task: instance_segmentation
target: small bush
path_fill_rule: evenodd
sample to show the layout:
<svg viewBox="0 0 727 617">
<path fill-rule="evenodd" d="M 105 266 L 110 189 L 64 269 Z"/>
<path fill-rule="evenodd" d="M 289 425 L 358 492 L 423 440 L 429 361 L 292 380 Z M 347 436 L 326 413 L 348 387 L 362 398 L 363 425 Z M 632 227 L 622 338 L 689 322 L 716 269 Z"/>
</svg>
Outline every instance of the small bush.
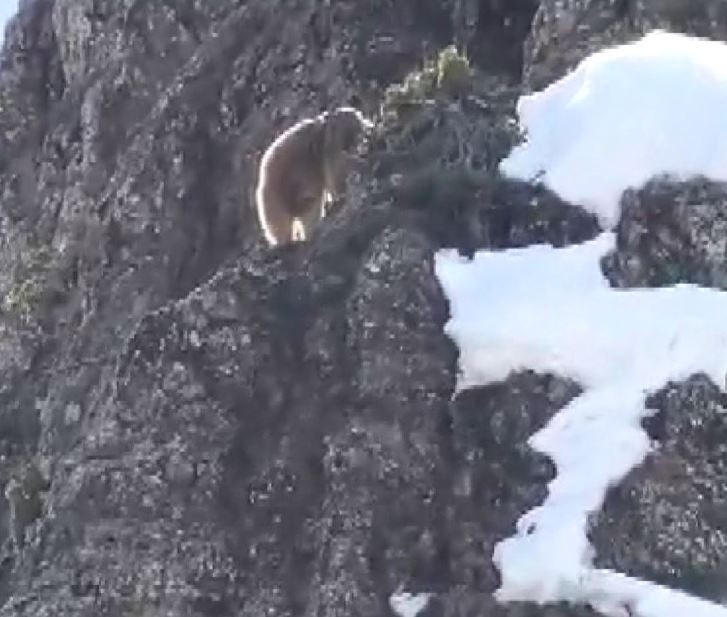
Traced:
<svg viewBox="0 0 727 617">
<path fill-rule="evenodd" d="M 439 55 L 437 63 L 437 86 L 448 94 L 454 96 L 463 94 L 467 89 L 471 81 L 471 77 L 470 66 L 467 58 L 459 53 L 454 46 L 449 46 L 443 50 Z"/>
<path fill-rule="evenodd" d="M 471 81 L 470 67 L 467 58 L 459 53 L 454 46 L 449 46 L 441 51 L 435 60 L 426 62 L 422 68 L 407 75 L 403 83 L 389 86 L 385 92 L 384 101 L 384 109 L 396 113 L 403 111 L 406 107 L 417 106 L 434 99 L 441 95 L 450 97 L 462 95 L 467 89 Z"/>
<path fill-rule="evenodd" d="M 395 84 L 387 88 L 385 95 L 385 106 L 389 108 L 399 108 L 408 105 L 415 104 L 419 104 L 431 98 L 437 83 L 437 73 L 434 67 L 429 66 L 417 71 L 413 72 L 406 76 L 403 84 Z"/>
</svg>

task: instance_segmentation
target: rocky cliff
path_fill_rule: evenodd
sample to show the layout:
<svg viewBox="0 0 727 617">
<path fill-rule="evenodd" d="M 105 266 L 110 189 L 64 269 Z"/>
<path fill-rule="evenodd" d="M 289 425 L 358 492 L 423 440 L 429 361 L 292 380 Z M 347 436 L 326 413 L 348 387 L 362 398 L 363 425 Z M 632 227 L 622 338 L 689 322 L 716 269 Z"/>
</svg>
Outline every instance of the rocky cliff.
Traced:
<svg viewBox="0 0 727 617">
<path fill-rule="evenodd" d="M 505 181 L 494 170 L 516 139 L 515 104 L 518 94 L 554 80 L 589 52 L 661 25 L 727 39 L 726 4 L 714 0 L 376 0 L 20 0 L 19 12 L 7 27 L 0 63 L 0 453 L 0 539 L 0 615 L 18 617 L 378 617 L 390 615 L 389 596 L 397 590 L 434 594 L 421 617 L 582 617 L 593 613 L 582 607 L 499 606 L 491 596 L 499 581 L 489 555 L 523 510 L 541 501 L 554 468 L 525 442 L 579 387 L 555 376 L 527 373 L 452 398 L 457 351 L 441 330 L 449 313 L 431 261 L 437 248 L 511 247 L 546 241 L 559 246 L 593 237 L 599 229 L 592 217 L 541 189 Z M 591 538 L 604 564 L 718 600 L 727 598 L 726 400 L 715 385 L 697 376 L 654 395 L 650 434 L 662 447 L 610 495 Z M 259 155 L 278 131 L 294 119 L 345 102 L 361 106 L 380 126 L 350 183 L 345 206 L 326 221 L 312 242 L 273 251 L 264 245 L 249 198 Z M 686 281 L 726 288 L 725 187 L 713 183 L 653 184 L 627 196 L 616 251 L 603 265 L 615 286 L 658 285 Z M 463 91 L 416 92 L 410 76 L 452 41 L 467 49 L 474 70 Z"/>
</svg>

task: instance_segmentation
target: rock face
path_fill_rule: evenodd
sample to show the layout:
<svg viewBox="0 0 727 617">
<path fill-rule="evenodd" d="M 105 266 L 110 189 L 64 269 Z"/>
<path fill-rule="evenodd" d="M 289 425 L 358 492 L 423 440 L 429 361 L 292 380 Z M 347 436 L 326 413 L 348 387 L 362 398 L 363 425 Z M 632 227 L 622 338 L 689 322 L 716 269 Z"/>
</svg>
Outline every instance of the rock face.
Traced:
<svg viewBox="0 0 727 617">
<path fill-rule="evenodd" d="M 435 594 L 422 616 L 589 616 L 585 607 L 498 606 L 490 595 L 499 582 L 489 555 L 523 510 L 541 500 L 554 468 L 525 445 L 528 437 L 579 390 L 557 377 L 520 373 L 502 384 L 452 397 L 457 351 L 442 332 L 448 308 L 433 272 L 432 255 L 442 245 L 463 249 L 580 242 L 598 233 L 595 219 L 545 191 L 501 180 L 494 169 L 516 138 L 513 106 L 522 86 L 552 79 L 581 55 L 609 40 L 624 40 L 654 19 L 714 35 L 724 31 L 720 3 L 582 1 L 422 0 L 249 0 L 245 1 L 21 0 L 18 15 L 9 24 L 0 61 L 0 455 L 4 497 L 0 504 L 0 615 L 11 617 L 260 617 L 378 617 L 391 614 L 387 598 L 398 589 Z M 725 598 L 723 537 L 723 402 L 717 389 L 697 379 L 656 395 L 652 435 L 665 445 L 612 496 L 594 528 L 594 541 L 604 562 L 716 598 Z M 346 205 L 327 220 L 311 243 L 271 251 L 263 244 L 249 199 L 260 153 L 276 134 L 299 117 L 345 102 L 357 104 L 381 124 L 348 188 Z M 658 182 L 629 197 L 616 252 L 604 265 L 615 285 L 655 285 L 681 280 L 725 287 L 724 187 L 705 184 L 667 186 Z M 385 91 L 454 39 L 468 45 L 475 64 L 468 94 L 452 98 L 441 94 L 392 114 L 379 114 Z M 696 493 L 710 497 L 697 508 Z"/>
<path fill-rule="evenodd" d="M 546 86 L 555 77 L 559 77 L 593 51 L 608 46 L 628 41 L 656 28 L 681 32 L 722 40 L 727 34 L 727 5 L 721 0 L 542 0 L 538 6 L 525 47 L 523 72 L 524 82 L 530 87 L 536 89 Z"/>
</svg>

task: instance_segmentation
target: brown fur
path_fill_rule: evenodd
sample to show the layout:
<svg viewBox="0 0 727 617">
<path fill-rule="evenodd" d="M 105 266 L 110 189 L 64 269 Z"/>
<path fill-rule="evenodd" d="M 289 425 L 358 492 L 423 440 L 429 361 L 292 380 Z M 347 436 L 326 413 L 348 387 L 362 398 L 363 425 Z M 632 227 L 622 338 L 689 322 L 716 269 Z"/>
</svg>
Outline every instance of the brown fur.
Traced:
<svg viewBox="0 0 727 617">
<path fill-rule="evenodd" d="M 297 240 L 307 240 L 324 215 L 324 207 L 327 201 L 334 202 L 340 198 L 345 188 L 346 172 L 343 159 L 356 145 L 362 133 L 371 129 L 372 125 L 358 110 L 348 107 L 340 107 L 331 112 L 325 112 L 315 117 L 302 120 L 286 130 L 274 140 L 261 159 L 255 198 L 258 215 L 265 236 L 271 247 Z M 294 233 L 293 225 L 297 221 L 300 228 L 300 233 Z"/>
</svg>

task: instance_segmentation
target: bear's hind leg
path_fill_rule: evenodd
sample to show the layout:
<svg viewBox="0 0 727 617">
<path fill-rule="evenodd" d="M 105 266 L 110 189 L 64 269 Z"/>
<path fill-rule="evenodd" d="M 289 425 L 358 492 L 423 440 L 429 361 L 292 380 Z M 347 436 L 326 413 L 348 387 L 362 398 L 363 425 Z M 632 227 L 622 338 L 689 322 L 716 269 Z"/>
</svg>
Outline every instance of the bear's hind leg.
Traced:
<svg viewBox="0 0 727 617">
<path fill-rule="evenodd" d="M 287 211 L 278 204 L 267 202 L 264 208 L 259 208 L 259 218 L 265 236 L 268 242 L 272 246 L 277 246 L 287 244 L 293 240 L 293 218 L 289 215 Z"/>
<path fill-rule="evenodd" d="M 319 199 L 301 216 L 298 219 L 300 230 L 301 240 L 310 240 L 311 237 L 316 227 L 323 217 L 323 200 Z"/>
</svg>

